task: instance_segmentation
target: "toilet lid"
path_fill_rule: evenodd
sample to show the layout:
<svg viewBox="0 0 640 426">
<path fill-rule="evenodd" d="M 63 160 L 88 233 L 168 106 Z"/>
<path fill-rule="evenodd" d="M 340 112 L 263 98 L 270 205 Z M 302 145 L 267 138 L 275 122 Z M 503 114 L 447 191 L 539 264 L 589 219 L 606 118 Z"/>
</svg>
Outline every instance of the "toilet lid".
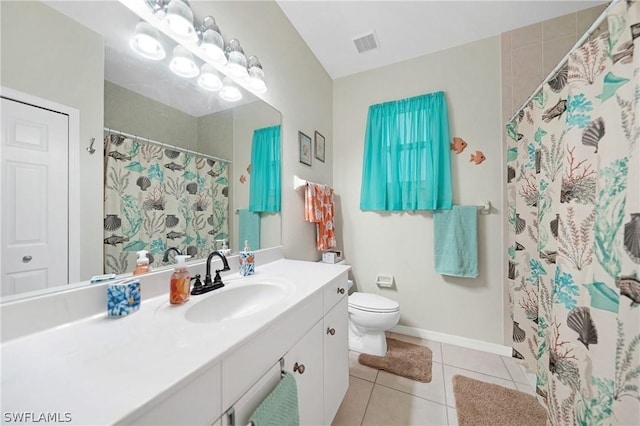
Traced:
<svg viewBox="0 0 640 426">
<path fill-rule="evenodd" d="M 379 295 L 367 293 L 355 292 L 349 296 L 348 303 L 350 307 L 366 311 L 381 312 L 394 312 L 399 310 L 399 304 L 395 301 Z"/>
</svg>

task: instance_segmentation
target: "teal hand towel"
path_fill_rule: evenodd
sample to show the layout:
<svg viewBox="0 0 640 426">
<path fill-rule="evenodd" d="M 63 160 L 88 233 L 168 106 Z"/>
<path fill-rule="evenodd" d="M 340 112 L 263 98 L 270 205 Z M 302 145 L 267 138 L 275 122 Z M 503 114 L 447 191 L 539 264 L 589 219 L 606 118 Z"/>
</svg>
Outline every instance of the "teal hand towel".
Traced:
<svg viewBox="0 0 640 426">
<path fill-rule="evenodd" d="M 433 211 L 435 269 L 439 274 L 452 276 L 474 278 L 478 276 L 477 231 L 477 206 L 453 206 L 452 210 L 443 210 Z"/>
<path fill-rule="evenodd" d="M 278 385 L 256 409 L 252 414 L 250 418 L 250 423 L 254 426 L 299 426 L 299 416 L 297 390 L 295 378 L 292 373 L 286 372 L 284 376 Z"/>
<path fill-rule="evenodd" d="M 241 209 L 238 211 L 239 219 L 239 233 L 238 250 L 242 250 L 245 246 L 245 241 L 247 241 L 250 249 L 255 250 L 260 249 L 260 213 L 252 212 L 247 209 Z"/>
</svg>

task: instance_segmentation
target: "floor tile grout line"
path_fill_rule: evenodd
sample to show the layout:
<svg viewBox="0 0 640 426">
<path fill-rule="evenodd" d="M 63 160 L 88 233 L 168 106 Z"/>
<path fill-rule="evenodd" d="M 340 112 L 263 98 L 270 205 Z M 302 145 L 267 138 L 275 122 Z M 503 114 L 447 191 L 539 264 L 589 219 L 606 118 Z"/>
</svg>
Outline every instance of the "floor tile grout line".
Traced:
<svg viewBox="0 0 640 426">
<path fill-rule="evenodd" d="M 366 417 L 369 405 L 373 392 L 374 389 L 376 385 L 376 383 L 373 383 L 371 389 L 365 408 L 360 424 L 360 426 L 362 426 Z"/>
<path fill-rule="evenodd" d="M 446 403 L 444 404 L 441 403 L 418 395 L 412 394 L 412 393 L 397 389 L 390 386 L 379 383 L 374 384 L 391 390 L 399 392 L 412 397 L 418 398 L 422 400 L 426 401 L 442 406 L 447 407 Z M 446 395 L 445 396 L 445 402 L 446 400 Z M 446 394 L 446 390 L 445 393 Z"/>
<path fill-rule="evenodd" d="M 516 383 L 525 384 L 531 387 L 531 385 L 528 380 L 524 371 L 521 371 L 523 375 L 525 380 L 524 382 L 518 381 L 513 377 L 513 374 L 511 374 L 511 371 L 507 365 L 506 361 L 504 356 L 501 356 L 503 363 L 507 369 L 508 372 L 515 384 Z M 520 364 L 516 364 L 518 365 L 518 368 L 520 368 Z"/>
<path fill-rule="evenodd" d="M 467 368 L 449 364 L 443 363 L 444 366 L 447 366 L 455 368 L 473 372 L 496 378 L 503 380 L 509 381 L 513 381 L 509 372 L 507 371 L 509 375 L 509 378 L 506 378 L 492 374 L 485 373 L 480 371 L 474 370 Z"/>
<path fill-rule="evenodd" d="M 513 375 L 512 375 L 510 370 L 503 358 L 504 357 L 500 357 L 501 361 L 508 373 L 512 381 L 515 383 L 515 381 Z"/>
</svg>

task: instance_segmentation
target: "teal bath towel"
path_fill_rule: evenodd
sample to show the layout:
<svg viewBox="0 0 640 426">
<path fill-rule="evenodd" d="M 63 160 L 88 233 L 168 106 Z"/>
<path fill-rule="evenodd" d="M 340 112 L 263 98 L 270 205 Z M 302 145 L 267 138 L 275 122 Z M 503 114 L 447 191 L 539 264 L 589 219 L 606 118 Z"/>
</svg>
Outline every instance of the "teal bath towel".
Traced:
<svg viewBox="0 0 640 426">
<path fill-rule="evenodd" d="M 248 245 L 251 250 L 256 250 L 260 248 L 260 213 L 256 212 L 252 212 L 247 209 L 241 209 L 238 211 L 239 219 L 239 228 L 238 251 L 242 250 L 245 246 L 244 242 L 248 240 Z"/>
<path fill-rule="evenodd" d="M 278 385 L 256 409 L 252 414 L 250 418 L 250 423 L 254 426 L 299 426 L 299 416 L 297 390 L 296 382 L 292 373 L 286 372 L 284 376 Z"/>
<path fill-rule="evenodd" d="M 452 276 L 474 278 L 478 276 L 477 233 L 477 206 L 453 206 L 452 210 L 443 210 L 433 211 L 435 269 L 439 274 Z"/>
</svg>

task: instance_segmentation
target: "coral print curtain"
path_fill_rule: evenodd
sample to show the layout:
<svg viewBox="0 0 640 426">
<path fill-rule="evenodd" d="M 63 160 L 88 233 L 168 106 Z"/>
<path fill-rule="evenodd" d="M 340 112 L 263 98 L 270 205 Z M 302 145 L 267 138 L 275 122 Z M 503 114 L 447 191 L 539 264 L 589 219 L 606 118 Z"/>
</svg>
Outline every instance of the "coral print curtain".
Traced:
<svg viewBox="0 0 640 426">
<path fill-rule="evenodd" d="M 640 3 L 622 1 L 609 8 L 607 20 L 608 32 L 588 42 L 571 54 L 568 62 L 508 124 L 507 177 L 510 240 L 508 277 L 513 325 L 513 353 L 537 374 L 537 395 L 548 411 L 549 423 L 555 425 L 640 425 L 640 141 L 640 39 Z"/>
<path fill-rule="evenodd" d="M 135 265 L 136 251 L 148 250 L 152 265 L 161 265 L 164 252 L 168 247 L 178 247 L 184 253 L 196 258 L 206 257 L 215 246 L 215 239 L 228 239 L 228 164 L 223 162 L 111 134 L 105 137 L 104 265 L 105 273 L 118 273 L 131 272 Z"/>
</svg>

